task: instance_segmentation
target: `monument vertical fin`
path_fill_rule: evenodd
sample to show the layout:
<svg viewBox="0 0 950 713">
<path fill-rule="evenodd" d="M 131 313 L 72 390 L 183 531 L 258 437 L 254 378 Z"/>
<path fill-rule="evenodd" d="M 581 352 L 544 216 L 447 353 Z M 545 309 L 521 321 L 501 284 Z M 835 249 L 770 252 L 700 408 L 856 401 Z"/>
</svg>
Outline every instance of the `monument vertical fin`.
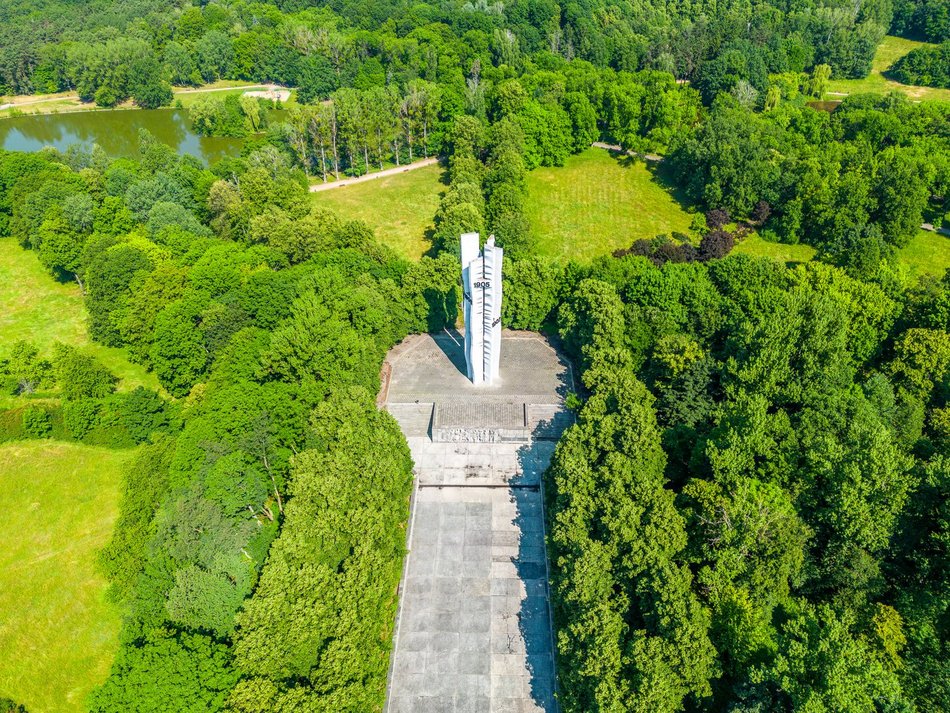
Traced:
<svg viewBox="0 0 950 713">
<path fill-rule="evenodd" d="M 465 353 L 468 378 L 475 384 L 490 384 L 499 376 L 501 336 L 502 268 L 503 249 L 495 245 L 494 236 L 490 236 L 483 249 L 479 251 L 479 233 L 466 233 L 461 236 L 461 256 L 465 335 Z"/>
</svg>

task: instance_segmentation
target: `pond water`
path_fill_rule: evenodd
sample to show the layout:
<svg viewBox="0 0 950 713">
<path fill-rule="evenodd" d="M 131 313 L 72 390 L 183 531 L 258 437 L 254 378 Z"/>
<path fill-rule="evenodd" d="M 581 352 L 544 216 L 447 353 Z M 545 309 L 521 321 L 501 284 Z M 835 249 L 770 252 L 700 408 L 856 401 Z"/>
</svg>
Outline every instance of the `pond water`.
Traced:
<svg viewBox="0 0 950 713">
<path fill-rule="evenodd" d="M 807 102 L 807 106 L 808 106 L 818 111 L 823 111 L 829 113 L 833 112 L 842 104 L 841 100 L 829 100 L 827 101 L 813 101 Z"/>
<path fill-rule="evenodd" d="M 46 115 L 24 116 L 0 120 L 0 149 L 34 152 L 46 146 L 53 146 L 62 151 L 74 144 L 89 146 L 97 142 L 109 156 L 128 156 L 137 154 L 139 129 L 148 129 L 159 141 L 173 147 L 179 154 L 191 154 L 210 164 L 228 155 L 239 155 L 243 141 L 237 138 L 203 137 L 193 132 L 189 124 L 187 111 L 179 109 L 92 111 Z"/>
</svg>

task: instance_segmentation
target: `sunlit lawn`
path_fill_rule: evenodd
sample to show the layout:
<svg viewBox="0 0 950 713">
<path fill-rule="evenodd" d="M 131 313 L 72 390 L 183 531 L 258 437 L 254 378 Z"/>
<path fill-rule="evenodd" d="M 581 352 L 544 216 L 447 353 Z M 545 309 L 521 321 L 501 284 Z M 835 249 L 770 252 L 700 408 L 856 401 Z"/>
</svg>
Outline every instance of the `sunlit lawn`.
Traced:
<svg viewBox="0 0 950 713">
<path fill-rule="evenodd" d="M 816 249 L 804 244 L 798 244 L 792 245 L 767 241 L 754 232 L 736 246 L 733 252 L 737 254 L 746 254 L 757 257 L 769 257 L 787 263 L 800 263 L 810 261 L 816 253 Z"/>
<path fill-rule="evenodd" d="M 121 379 L 119 389 L 131 389 L 140 384 L 157 389 L 157 379 L 142 366 L 129 362 L 124 350 L 92 343 L 88 333 L 86 315 L 78 284 L 57 282 L 45 269 L 34 252 L 22 248 L 12 238 L 0 239 L 0 358 L 7 355 L 14 342 L 22 339 L 33 342 L 48 355 L 54 342 L 58 341 L 79 347 L 98 358 Z"/>
<path fill-rule="evenodd" d="M 841 98 L 827 95 L 832 93 L 852 94 L 870 92 L 885 93 L 895 90 L 901 91 L 914 100 L 936 99 L 950 101 L 950 90 L 935 88 L 905 85 L 886 78 L 883 73 L 892 67 L 895 62 L 915 48 L 927 45 L 926 43 L 890 36 L 886 36 L 877 50 L 869 76 L 862 79 L 833 80 L 829 82 L 826 98 Z"/>
<path fill-rule="evenodd" d="M 950 237 L 927 231 L 921 230 L 900 253 L 900 261 L 906 265 L 912 277 L 918 277 L 925 274 L 940 276 L 950 267 Z"/>
<path fill-rule="evenodd" d="M 9 697 L 25 705 L 32 713 L 79 713 L 86 710 L 85 699 L 94 686 L 104 681 L 118 646 L 119 612 L 105 598 L 106 582 L 97 569 L 94 558 L 110 537 L 118 510 L 122 468 L 132 452 L 45 441 L 28 441 L 0 445 L 0 578 L 0 698 Z"/>
<path fill-rule="evenodd" d="M 377 239 L 404 257 L 414 260 L 422 256 L 431 246 L 428 235 L 434 227 L 434 219 L 440 199 L 447 187 L 443 184 L 443 168 L 439 165 L 432 165 L 399 174 L 311 194 L 314 203 L 335 211 L 346 220 L 361 219 L 374 229 Z"/>
<path fill-rule="evenodd" d="M 528 191 L 527 212 L 539 253 L 552 258 L 587 260 L 630 246 L 635 240 L 673 232 L 687 233 L 692 220 L 671 192 L 643 162 L 615 155 L 603 149 L 592 148 L 568 159 L 563 167 L 539 168 L 528 174 Z"/>
<path fill-rule="evenodd" d="M 899 263 L 906 268 L 908 277 L 913 281 L 926 274 L 939 276 L 950 267 L 950 237 L 927 231 L 920 230 L 906 247 L 900 250 L 898 257 Z M 756 234 L 751 234 L 733 249 L 735 253 L 771 258 L 787 263 L 800 263 L 810 261 L 816 253 L 814 248 L 805 244 L 790 245 L 767 241 Z"/>
</svg>

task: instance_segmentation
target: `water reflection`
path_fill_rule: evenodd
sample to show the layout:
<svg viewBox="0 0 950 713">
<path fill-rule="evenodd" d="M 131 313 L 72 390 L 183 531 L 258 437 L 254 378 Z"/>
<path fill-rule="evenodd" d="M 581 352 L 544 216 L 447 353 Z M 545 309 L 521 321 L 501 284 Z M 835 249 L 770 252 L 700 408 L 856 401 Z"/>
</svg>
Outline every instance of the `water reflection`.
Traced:
<svg viewBox="0 0 950 713">
<path fill-rule="evenodd" d="M 174 148 L 181 154 L 191 154 L 210 164 L 226 156 L 240 154 L 242 139 L 199 136 L 191 130 L 186 111 L 178 109 L 156 109 L 152 110 L 98 111 L 48 115 L 24 116 L 0 120 L 0 147 L 7 150 L 36 151 L 48 145 L 63 150 L 74 144 L 91 145 L 96 142 L 111 156 L 136 155 L 138 147 L 138 131 L 143 128 L 148 130 L 160 141 Z"/>
</svg>

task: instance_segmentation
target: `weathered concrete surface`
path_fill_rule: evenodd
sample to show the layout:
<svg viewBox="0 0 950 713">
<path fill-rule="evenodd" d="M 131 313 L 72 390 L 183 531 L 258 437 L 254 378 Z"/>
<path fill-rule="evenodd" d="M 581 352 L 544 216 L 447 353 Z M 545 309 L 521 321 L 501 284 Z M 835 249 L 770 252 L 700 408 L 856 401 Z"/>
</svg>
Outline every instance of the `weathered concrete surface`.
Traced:
<svg viewBox="0 0 950 713">
<path fill-rule="evenodd" d="M 447 335 L 412 337 L 391 352 L 382 396 L 386 407 L 401 423 L 415 460 L 416 487 L 391 669 L 386 713 L 454 712 L 495 713 L 557 712 L 555 674 L 544 541 L 541 476 L 553 453 L 554 440 L 534 438 L 525 443 L 434 443 L 429 436 L 433 413 L 441 403 L 449 403 L 453 421 L 464 424 L 468 412 L 480 427 L 492 412 L 509 421 L 518 408 L 485 408 L 486 404 L 512 404 L 547 417 L 562 413 L 564 393 L 571 387 L 569 368 L 539 336 L 507 332 L 503 337 L 501 384 L 477 389 L 465 380 L 462 352 Z M 535 433 L 556 436 L 535 424 Z"/>
</svg>

